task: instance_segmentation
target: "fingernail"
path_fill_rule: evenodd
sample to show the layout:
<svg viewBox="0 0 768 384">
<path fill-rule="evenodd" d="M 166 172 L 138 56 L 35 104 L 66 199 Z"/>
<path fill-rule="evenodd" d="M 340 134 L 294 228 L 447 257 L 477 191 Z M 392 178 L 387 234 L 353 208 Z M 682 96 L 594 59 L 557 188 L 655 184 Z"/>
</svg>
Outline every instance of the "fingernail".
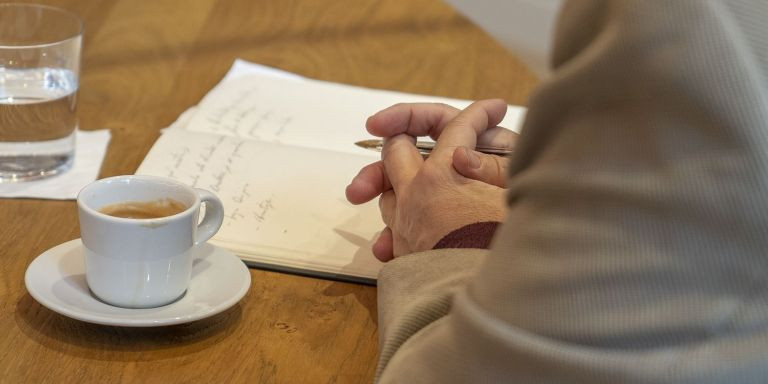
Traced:
<svg viewBox="0 0 768 384">
<path fill-rule="evenodd" d="M 479 169 L 482 165 L 480 157 L 475 153 L 469 149 L 468 148 L 464 148 L 468 161 L 470 168 L 475 169 Z"/>
</svg>

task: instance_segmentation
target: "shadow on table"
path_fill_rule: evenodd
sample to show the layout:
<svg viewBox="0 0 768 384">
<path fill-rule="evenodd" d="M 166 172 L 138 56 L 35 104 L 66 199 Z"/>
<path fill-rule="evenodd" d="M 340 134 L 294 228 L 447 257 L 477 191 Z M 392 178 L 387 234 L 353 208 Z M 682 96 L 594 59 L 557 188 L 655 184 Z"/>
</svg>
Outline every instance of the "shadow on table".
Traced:
<svg viewBox="0 0 768 384">
<path fill-rule="evenodd" d="M 215 316 L 185 324 L 158 327 L 138 328 L 109 326 L 86 323 L 60 315 L 40 305 L 27 293 L 18 301 L 15 317 L 16 324 L 26 336 L 45 347 L 66 354 L 83 358 L 113 361 L 142 361 L 164 359 L 195 353 L 205 349 L 217 343 L 233 333 L 242 316 L 242 310 L 239 304 Z"/>
<path fill-rule="evenodd" d="M 332 281 L 323 291 L 323 295 L 331 297 L 340 297 L 350 295 L 352 295 L 359 304 L 365 308 L 368 313 L 369 320 L 376 325 L 378 325 L 378 320 L 376 294 L 375 289 L 370 289 L 362 290 L 350 283 Z"/>
</svg>

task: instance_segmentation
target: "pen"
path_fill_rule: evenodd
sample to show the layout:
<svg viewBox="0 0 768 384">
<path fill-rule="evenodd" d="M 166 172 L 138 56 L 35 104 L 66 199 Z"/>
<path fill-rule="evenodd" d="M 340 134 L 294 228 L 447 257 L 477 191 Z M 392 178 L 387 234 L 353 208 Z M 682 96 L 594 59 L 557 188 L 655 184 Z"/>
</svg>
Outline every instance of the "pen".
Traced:
<svg viewBox="0 0 768 384">
<path fill-rule="evenodd" d="M 474 149 L 479 152 L 501 156 L 505 156 L 513 152 L 512 149 L 499 147 L 485 146 L 479 145 Z M 365 149 L 369 149 L 381 152 L 383 145 L 383 140 L 379 139 L 371 139 L 369 140 L 364 140 L 356 142 L 355 145 Z M 417 141 L 415 144 L 417 148 L 422 155 L 429 155 L 432 150 L 433 150 L 436 143 L 432 142 Z"/>
</svg>

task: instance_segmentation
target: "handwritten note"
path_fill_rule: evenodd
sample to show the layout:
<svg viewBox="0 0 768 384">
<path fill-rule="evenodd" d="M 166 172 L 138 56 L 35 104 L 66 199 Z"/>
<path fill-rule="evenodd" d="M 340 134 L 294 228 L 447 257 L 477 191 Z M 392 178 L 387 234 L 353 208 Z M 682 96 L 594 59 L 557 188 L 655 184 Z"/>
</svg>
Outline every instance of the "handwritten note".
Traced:
<svg viewBox="0 0 768 384">
<path fill-rule="evenodd" d="M 165 132 L 157 141 L 136 173 L 169 177 L 198 188 L 210 190 L 217 194 L 224 204 L 225 220 L 220 232 L 213 238 L 212 243 L 236 249 L 245 256 L 268 257 L 280 256 L 280 263 L 293 262 L 300 266 L 316 263 L 315 268 L 330 268 L 326 264 L 331 262 L 341 269 L 356 265 L 370 278 L 374 278 L 379 265 L 370 252 L 370 246 L 382 226 L 376 205 L 353 206 L 344 200 L 344 187 L 360 168 L 370 162 L 369 157 L 241 139 L 234 137 L 172 129 Z"/>
<path fill-rule="evenodd" d="M 371 156 L 378 156 L 368 151 L 355 147 L 352 143 L 368 137 L 364 125 L 367 118 L 379 110 L 400 102 L 439 102 L 462 108 L 468 106 L 470 101 L 370 89 L 307 79 L 297 81 L 265 76 L 248 76 L 218 86 L 216 90 L 205 97 L 187 125 L 190 130 L 271 142 Z M 501 125 L 517 130 L 526 112 L 524 108 L 509 105 L 507 115 Z"/>
</svg>

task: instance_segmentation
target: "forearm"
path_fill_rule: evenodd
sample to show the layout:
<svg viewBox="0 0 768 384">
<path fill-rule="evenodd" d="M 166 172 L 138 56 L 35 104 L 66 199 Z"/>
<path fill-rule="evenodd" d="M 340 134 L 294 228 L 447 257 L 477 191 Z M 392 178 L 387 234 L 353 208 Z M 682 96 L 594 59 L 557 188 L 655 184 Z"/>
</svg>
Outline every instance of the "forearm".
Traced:
<svg viewBox="0 0 768 384">
<path fill-rule="evenodd" d="M 487 249 L 439 249 L 402 256 L 384 265 L 378 279 L 379 333 L 381 351 L 377 377 L 393 356 L 411 336 L 444 316 L 450 311 L 455 293 L 464 287 L 476 268 L 485 258 Z"/>
</svg>

